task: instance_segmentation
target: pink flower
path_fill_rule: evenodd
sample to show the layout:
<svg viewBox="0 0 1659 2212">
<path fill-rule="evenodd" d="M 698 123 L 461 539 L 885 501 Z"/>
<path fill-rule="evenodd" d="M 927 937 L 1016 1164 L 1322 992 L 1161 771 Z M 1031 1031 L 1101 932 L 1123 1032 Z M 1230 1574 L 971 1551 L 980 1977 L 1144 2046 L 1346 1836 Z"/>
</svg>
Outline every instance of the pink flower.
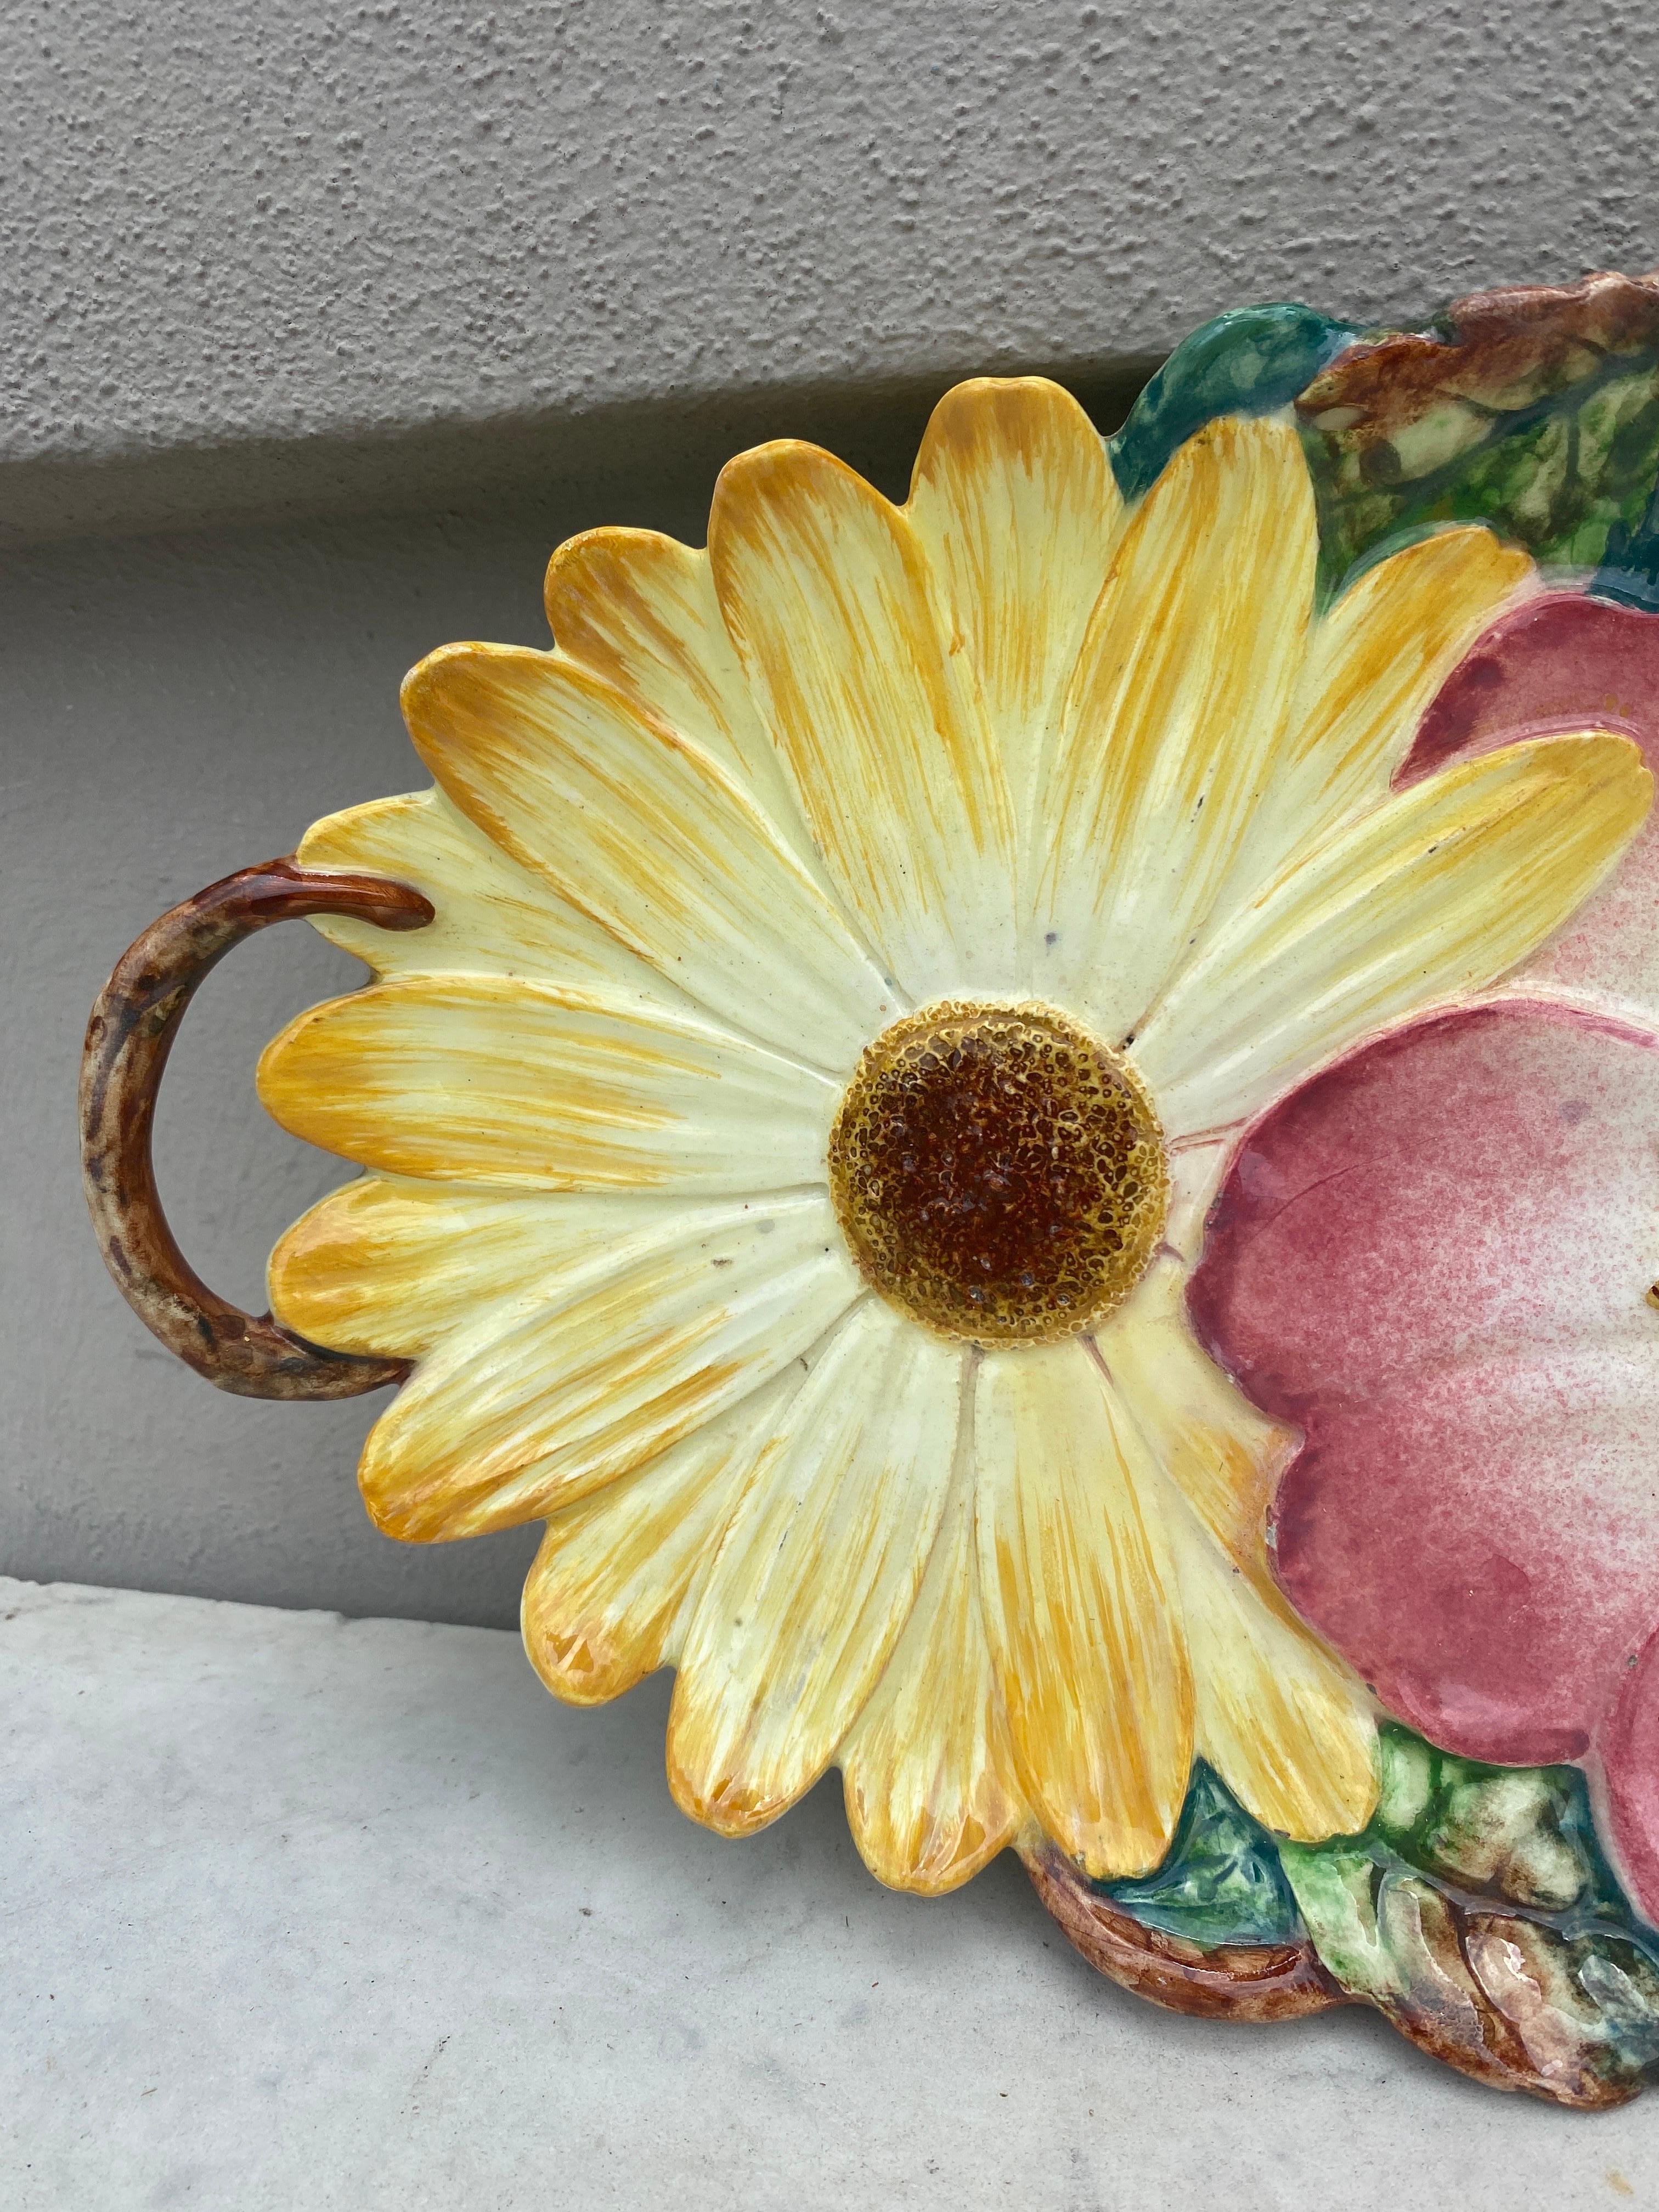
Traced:
<svg viewBox="0 0 1659 2212">
<path fill-rule="evenodd" d="M 1618 874 L 1499 995 L 1459 1006 L 1373 1039 L 1274 1104 L 1240 1141 L 1215 1205 L 1188 1304 L 1201 1339 L 1263 1410 L 1299 1425 L 1305 1441 L 1277 1492 L 1271 1527 L 1278 1579 L 1297 1609 L 1359 1670 L 1388 1708 L 1444 1748 L 1498 1764 L 1583 1760 L 1603 1789 L 1602 1821 L 1636 1903 L 1659 1920 L 1659 1310 L 1648 1293 L 1659 1274 L 1659 832 L 1650 823 Z M 1407 781 L 1461 754 L 1585 720 L 1625 728 L 1659 768 L 1659 617 L 1571 593 L 1528 600 L 1488 633 L 1431 708 L 1404 774 Z"/>
</svg>

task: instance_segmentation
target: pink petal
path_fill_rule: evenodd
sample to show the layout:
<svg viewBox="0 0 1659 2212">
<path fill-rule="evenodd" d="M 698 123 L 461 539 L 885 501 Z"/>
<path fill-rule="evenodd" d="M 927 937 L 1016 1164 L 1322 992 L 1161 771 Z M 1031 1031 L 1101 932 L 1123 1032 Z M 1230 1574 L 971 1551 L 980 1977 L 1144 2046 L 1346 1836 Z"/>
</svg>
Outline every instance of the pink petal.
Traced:
<svg viewBox="0 0 1659 2212">
<path fill-rule="evenodd" d="M 1659 769 L 1659 616 L 1576 592 L 1549 592 L 1524 600 L 1492 627 L 1449 677 L 1425 716 L 1398 781 L 1411 783 L 1447 763 L 1525 737 L 1591 726 L 1623 732 L 1640 746 L 1650 768 Z M 1527 982 L 1548 983 L 1659 1016 L 1659 817 L 1656 814 L 1611 881 L 1519 973 Z"/>
<path fill-rule="evenodd" d="M 1282 1482 L 1275 1508 L 1276 1571 L 1292 1601 L 1358 1668 L 1390 1708 L 1438 1741 L 1473 1756 L 1524 1763 L 1577 1755 L 1659 1613 L 1659 1316 L 1644 1295 L 1659 1268 L 1659 1038 L 1650 1030 L 1571 1008 L 1516 1000 L 1435 1018 L 1376 1041 L 1299 1087 L 1244 1136 L 1218 1200 L 1188 1301 L 1200 1336 L 1264 1410 L 1302 1425 L 1308 1442 Z"/>
<path fill-rule="evenodd" d="M 1295 1418 L 1323 1392 L 1364 1392 L 1470 1353 L 1583 1341 L 1634 1330 L 1659 1338 L 1659 1316 L 1644 1302 L 1659 1267 L 1659 1038 L 1652 1030 L 1579 1009 L 1517 998 L 1437 1016 L 1389 1033 L 1312 1078 L 1275 1105 L 1241 1140 L 1207 1224 L 1204 1257 L 1188 1297 L 1194 1315 L 1258 1403 Z"/>
<path fill-rule="evenodd" d="M 1659 1632 L 1656 1634 L 1628 1671 L 1619 1704 L 1603 1740 L 1602 1753 L 1607 1785 L 1607 1808 L 1613 1850 L 1628 1892 L 1649 1920 L 1659 1924 Z"/>
<path fill-rule="evenodd" d="M 1390 1711 L 1443 1747 L 1477 1759 L 1528 1765 L 1579 1758 L 1659 1615 L 1659 1507 L 1652 1497 L 1656 1420 L 1659 1419 L 1659 1346 L 1458 1364 L 1344 1409 L 1320 1409 L 1274 1502 L 1273 1534 L 1277 1578 L 1298 1612 L 1346 1655 Z"/>
</svg>

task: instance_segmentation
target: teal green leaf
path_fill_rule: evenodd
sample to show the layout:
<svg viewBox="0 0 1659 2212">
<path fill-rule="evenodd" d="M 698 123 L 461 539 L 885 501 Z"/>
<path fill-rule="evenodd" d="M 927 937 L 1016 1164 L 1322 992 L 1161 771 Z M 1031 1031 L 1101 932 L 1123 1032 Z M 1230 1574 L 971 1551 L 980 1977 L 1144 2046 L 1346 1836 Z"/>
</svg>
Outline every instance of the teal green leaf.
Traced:
<svg viewBox="0 0 1659 2212">
<path fill-rule="evenodd" d="M 1123 427 L 1108 445 L 1117 482 L 1126 498 L 1139 498 L 1151 486 L 1175 450 L 1211 420 L 1229 413 L 1260 414 L 1288 404 L 1354 337 L 1354 330 L 1302 305 L 1284 302 L 1228 312 L 1203 325 L 1181 343 L 1141 393 Z"/>
<path fill-rule="evenodd" d="M 1610 532 L 1603 562 L 1589 586 L 1593 594 L 1648 612 L 1659 612 L 1659 490 L 1656 492 L 1640 526 L 1632 532 L 1619 522 Z"/>
<path fill-rule="evenodd" d="M 1271 1836 L 1246 1813 L 1211 1769 L 1200 1761 L 1195 1765 L 1191 1788 L 1171 1847 L 1163 1864 L 1150 1876 L 1093 1884 L 1095 1889 L 1142 1923 L 1207 1947 L 1233 1943 L 1272 1944 L 1290 1941 L 1298 1931 L 1297 1909 Z"/>
<path fill-rule="evenodd" d="M 1073 1875 L 1080 1891 L 1185 1948 L 1162 1955 L 1152 1991 L 1170 2002 L 1188 1967 L 1210 1976 L 1193 2008 L 1212 2009 L 1216 1988 L 1233 1985 L 1248 2017 L 1265 1978 L 1297 1949 L 1328 1978 L 1324 1987 L 1381 2009 L 1409 2039 L 1475 2079 L 1582 2110 L 1622 2104 L 1659 2071 L 1659 1935 L 1632 1911 L 1599 1844 L 1583 1776 L 1573 1768 L 1501 1769 L 1442 1753 L 1397 1723 L 1379 1730 L 1379 1802 L 1364 1831 L 1310 1845 L 1273 1836 L 1253 1819 L 1208 1766 L 1200 1760 L 1165 1862 L 1149 1877 L 1091 1883 Z M 1132 1987 L 1147 1986 L 1140 1953 L 1096 1942 L 1050 1903 L 1085 1955 Z M 1065 1891 L 1049 1867 L 1038 1887 Z M 1264 1961 L 1260 1972 L 1240 1963 L 1254 1954 Z"/>
</svg>

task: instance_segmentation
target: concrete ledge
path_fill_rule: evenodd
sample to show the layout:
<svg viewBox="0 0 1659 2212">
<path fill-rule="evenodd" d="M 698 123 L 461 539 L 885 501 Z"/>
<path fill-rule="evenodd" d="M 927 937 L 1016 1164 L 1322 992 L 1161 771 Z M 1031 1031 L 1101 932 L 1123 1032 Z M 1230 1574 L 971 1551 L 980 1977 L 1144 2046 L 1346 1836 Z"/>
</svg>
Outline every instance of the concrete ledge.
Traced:
<svg viewBox="0 0 1659 2212">
<path fill-rule="evenodd" d="M 1165 2015 L 1106 1985 L 1066 1948 L 1008 1858 L 951 1899 L 928 1904 L 882 1892 L 853 1853 L 833 1778 L 755 1842 L 723 1844 L 680 1818 L 662 1781 L 665 1680 L 594 1713 L 562 1710 L 544 1696 L 509 1634 L 0 1581 L 7 1935 L 0 2039 L 4 2202 L 21 2212 L 198 2205 L 216 2212 L 449 2212 L 456 2205 L 720 2208 L 1229 2206 L 1231 2212 L 1474 2212 L 1651 2203 L 1659 2194 L 1659 2131 L 1646 2102 L 1591 2120 L 1480 2090 L 1423 2060 L 1373 2016 L 1353 2011 L 1278 2028 L 1227 2027 Z"/>
</svg>

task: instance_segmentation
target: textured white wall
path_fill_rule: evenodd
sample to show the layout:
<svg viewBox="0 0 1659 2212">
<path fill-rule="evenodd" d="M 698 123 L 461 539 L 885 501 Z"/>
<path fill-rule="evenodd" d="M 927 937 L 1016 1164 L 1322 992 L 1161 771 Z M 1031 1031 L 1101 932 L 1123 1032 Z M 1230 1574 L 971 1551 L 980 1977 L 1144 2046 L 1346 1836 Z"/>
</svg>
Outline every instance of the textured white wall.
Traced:
<svg viewBox="0 0 1659 2212">
<path fill-rule="evenodd" d="M 0 209 L 0 451 L 21 473 L 4 507 L 38 530 L 367 496 L 408 475 L 339 449 L 422 430 L 540 426 L 548 463 L 627 447 L 611 416 L 768 387 L 901 382 L 1030 362 L 1091 374 L 1110 360 L 1157 354 L 1223 306 L 1295 295 L 1363 319 L 1409 315 L 1477 283 L 1559 278 L 1652 258 L 1658 216 L 1651 0 L 498 0 L 487 9 L 443 0 L 281 0 L 254 9 L 210 0 L 10 0 L 1 29 L 7 183 Z M 411 463 L 464 489 L 466 460 L 428 434 Z M 63 466 L 78 458 L 125 465 L 98 483 Z M 485 473 L 514 473 L 486 440 Z"/>
<path fill-rule="evenodd" d="M 542 641 L 538 575 L 556 538 L 604 519 L 698 532 L 714 467 L 737 444 L 787 430 L 819 434 L 895 485 L 929 398 L 957 373 L 1028 364 L 1061 373 L 1104 415 L 1183 331 L 1224 305 L 1291 295 L 1352 316 L 1417 316 L 1458 289 L 1659 261 L 1650 0 L 1510 5 L 1073 4 L 510 4 L 466 11 L 419 0 L 233 8 L 218 0 L 13 0 L 0 22 L 0 530 L 15 549 L 0 574 L 0 952 L 9 1018 L 0 1085 L 11 1188 L 0 1217 L 6 1299 L 0 1361 L 0 1568 L 11 1572 L 471 1620 L 510 1620 L 527 1535 L 426 1553 L 388 1545 L 362 1518 L 350 1471 L 372 1406 L 266 1407 L 214 1394 L 153 1345 L 102 1276 L 74 1172 L 73 1079 L 85 1011 L 112 958 L 155 911 L 235 865 L 288 848 L 314 814 L 419 780 L 396 718 L 397 678 L 421 651 L 457 635 Z M 202 994 L 168 1079 L 159 1153 L 182 1240 L 212 1281 L 252 1301 L 272 1237 L 340 1171 L 266 1123 L 251 1094 L 257 1047 L 290 1012 L 356 972 L 301 928 L 246 946 Z"/>
</svg>

